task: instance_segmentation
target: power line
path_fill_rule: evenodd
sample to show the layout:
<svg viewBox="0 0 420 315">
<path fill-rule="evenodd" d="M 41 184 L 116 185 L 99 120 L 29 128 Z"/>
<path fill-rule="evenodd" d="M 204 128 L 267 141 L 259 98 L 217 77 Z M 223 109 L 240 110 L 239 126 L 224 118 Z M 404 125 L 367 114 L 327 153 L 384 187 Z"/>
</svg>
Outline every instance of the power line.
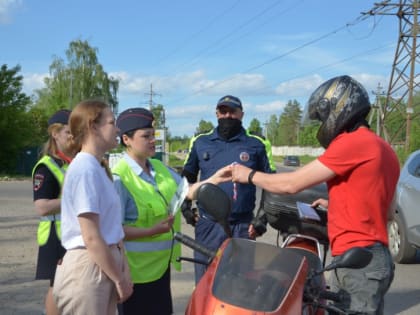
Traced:
<svg viewBox="0 0 420 315">
<path fill-rule="evenodd" d="M 366 56 L 371 54 L 379 50 L 392 46 L 393 44 L 390 43 L 385 45 L 379 46 L 375 48 L 363 51 L 335 62 L 323 65 L 319 67 L 313 69 L 305 73 L 294 76 L 280 82 L 278 83 L 281 83 L 300 78 L 320 70 L 326 69 L 344 63 L 362 56 Z"/>
<path fill-rule="evenodd" d="M 284 53 L 281 54 L 259 64 L 251 67 L 240 73 L 249 73 L 255 70 L 272 63 L 293 53 L 304 48 L 322 40 L 335 34 L 351 26 L 357 25 L 357 24 L 368 18 L 362 15 L 357 18 L 352 22 L 350 22 L 327 33 L 305 43 Z M 186 96 L 175 101 L 175 102 L 179 102 L 192 96 L 201 93 L 206 90 L 216 87 L 233 79 L 234 78 L 228 78 L 217 82 L 208 87 L 200 89 L 188 96 Z"/>
<path fill-rule="evenodd" d="M 181 49 L 188 45 L 192 40 L 196 38 L 206 30 L 217 21 L 220 21 L 222 17 L 226 15 L 229 11 L 233 10 L 241 1 L 242 0 L 237 0 L 236 2 L 227 9 L 224 10 L 209 21 L 209 22 L 196 32 L 194 33 L 183 41 L 170 52 L 161 58 L 156 64 L 157 65 L 158 65 L 163 61 L 167 59 L 171 56 L 173 55 Z"/>
<path fill-rule="evenodd" d="M 177 67 L 179 68 L 183 68 L 187 66 L 191 66 L 193 64 L 197 62 L 198 58 L 206 53 L 210 49 L 212 49 L 229 38 L 237 32 L 253 22 L 255 20 L 268 12 L 276 6 L 280 4 L 281 1 L 275 1 L 270 5 L 235 28 L 227 34 L 218 39 L 196 53 L 191 59 L 184 63 L 183 63 Z M 231 44 L 235 41 L 233 41 L 228 44 Z M 172 70 L 175 71 L 177 70 Z"/>
<path fill-rule="evenodd" d="M 230 46 L 234 43 L 243 38 L 256 31 L 263 26 L 269 22 L 270 22 L 270 19 L 267 19 L 261 23 L 247 32 L 230 41 L 219 47 L 215 47 L 217 48 L 212 50 L 214 51 L 209 53 L 208 52 L 207 56 L 211 55 L 215 53 L 220 50 L 224 49 Z M 299 5 L 296 1 L 294 1 L 292 6 L 289 7 L 279 13 L 279 15 L 282 15 L 293 9 Z M 193 61 L 189 63 L 189 66 L 196 64 L 196 61 L 193 60 Z M 230 35 L 225 36 L 230 38 Z M 223 39 L 219 41 L 221 42 L 225 39 Z M 232 33 L 231 36 L 235 32 L 230 32 Z M 197 57 L 196 60 L 198 60 Z"/>
</svg>

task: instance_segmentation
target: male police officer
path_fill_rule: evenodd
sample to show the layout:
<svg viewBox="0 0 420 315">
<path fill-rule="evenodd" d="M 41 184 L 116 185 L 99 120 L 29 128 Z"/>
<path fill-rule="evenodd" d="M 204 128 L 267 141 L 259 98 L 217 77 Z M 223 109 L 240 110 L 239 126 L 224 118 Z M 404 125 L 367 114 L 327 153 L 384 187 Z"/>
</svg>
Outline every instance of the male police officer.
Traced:
<svg viewBox="0 0 420 315">
<path fill-rule="evenodd" d="M 197 136 L 191 140 L 190 150 L 185 162 L 182 175 L 186 177 L 190 183 L 196 182 L 199 171 L 201 180 L 206 179 L 215 173 L 220 168 L 233 163 L 237 163 L 267 173 L 276 172 L 270 160 L 265 143 L 260 137 L 248 134 L 242 125 L 242 119 L 244 115 L 242 104 L 239 98 L 227 94 L 218 101 L 216 109 L 216 116 L 218 120 L 218 126 L 212 131 Z M 265 217 L 262 213 L 255 218 L 253 212 L 255 206 L 256 196 L 255 186 L 246 184 L 235 184 L 229 182 L 219 185 L 232 199 L 232 212 L 229 219 L 230 226 L 234 237 L 254 239 L 264 233 L 266 229 L 266 222 Z M 197 241 L 214 250 L 218 248 L 227 237 L 222 227 L 215 222 L 200 206 L 196 217 L 188 204 L 184 204 L 183 213 L 188 223 L 195 225 L 195 237 Z M 195 278 L 197 283 L 205 272 L 205 265 L 195 264 Z M 200 253 L 195 252 L 195 259 L 205 259 Z"/>
</svg>

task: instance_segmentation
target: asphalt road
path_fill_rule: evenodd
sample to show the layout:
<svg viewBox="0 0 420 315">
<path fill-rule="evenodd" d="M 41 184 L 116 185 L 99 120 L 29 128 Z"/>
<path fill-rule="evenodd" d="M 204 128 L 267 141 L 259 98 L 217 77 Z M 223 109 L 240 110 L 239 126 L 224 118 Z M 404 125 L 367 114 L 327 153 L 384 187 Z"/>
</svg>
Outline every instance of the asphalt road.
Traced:
<svg viewBox="0 0 420 315">
<path fill-rule="evenodd" d="M 37 247 L 35 237 L 36 233 L 37 217 L 33 209 L 31 185 L 31 181 L 2 181 L 0 187 L 0 314 L 5 315 L 13 314 L 18 315 L 31 314 L 38 315 L 43 314 L 43 298 L 48 286 L 46 281 L 34 281 Z M 416 264 L 396 266 L 396 277 L 386 298 L 386 315 L 396 314 L 415 315 L 420 314 L 420 254 Z M 183 272 L 173 272 L 172 276 L 173 296 L 175 307 L 175 314 L 183 314 L 188 299 L 193 289 L 193 267 L 191 263 L 183 262 Z M 259 241 L 276 244 L 277 231 L 270 229 Z M 184 224 L 182 228 L 187 235 L 192 235 L 192 228 Z M 185 256 L 191 255 L 191 251 L 184 247 L 183 252 Z"/>
</svg>

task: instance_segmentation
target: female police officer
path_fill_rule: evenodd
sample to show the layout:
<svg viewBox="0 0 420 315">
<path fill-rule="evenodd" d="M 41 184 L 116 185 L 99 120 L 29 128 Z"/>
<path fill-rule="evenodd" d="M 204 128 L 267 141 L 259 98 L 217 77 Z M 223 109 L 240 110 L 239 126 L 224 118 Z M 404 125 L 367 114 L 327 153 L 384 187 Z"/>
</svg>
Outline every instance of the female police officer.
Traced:
<svg viewBox="0 0 420 315">
<path fill-rule="evenodd" d="M 50 279 L 50 286 L 45 299 L 45 307 L 47 315 L 54 314 L 58 314 L 52 295 L 52 288 L 54 280 L 57 262 L 64 256 L 65 250 L 61 245 L 60 240 L 60 193 L 64 178 L 64 173 L 73 155 L 69 150 L 69 145 L 70 131 L 68 125 L 70 110 L 60 110 L 51 116 L 48 122 L 48 131 L 49 139 L 45 144 L 42 153 L 42 158 L 38 161 L 33 170 L 33 197 L 36 212 L 41 216 L 38 228 L 37 237 L 39 248 L 36 275 L 36 279 Z"/>
</svg>

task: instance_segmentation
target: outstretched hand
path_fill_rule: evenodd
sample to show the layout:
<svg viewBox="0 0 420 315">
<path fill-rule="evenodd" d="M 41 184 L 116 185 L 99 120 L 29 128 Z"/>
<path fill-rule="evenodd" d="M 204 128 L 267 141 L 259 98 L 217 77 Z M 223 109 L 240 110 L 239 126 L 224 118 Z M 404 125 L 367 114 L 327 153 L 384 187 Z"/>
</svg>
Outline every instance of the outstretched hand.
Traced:
<svg viewBox="0 0 420 315">
<path fill-rule="evenodd" d="M 249 168 L 240 164 L 234 164 L 230 166 L 232 170 L 231 169 L 232 175 L 232 180 L 233 182 L 244 183 L 248 183 L 248 177 L 250 173 L 252 170 Z"/>
<path fill-rule="evenodd" d="M 211 183 L 216 184 L 216 185 L 221 183 L 224 182 L 231 181 L 232 179 L 232 173 L 231 164 L 220 169 L 215 173 L 211 176 Z"/>
</svg>

